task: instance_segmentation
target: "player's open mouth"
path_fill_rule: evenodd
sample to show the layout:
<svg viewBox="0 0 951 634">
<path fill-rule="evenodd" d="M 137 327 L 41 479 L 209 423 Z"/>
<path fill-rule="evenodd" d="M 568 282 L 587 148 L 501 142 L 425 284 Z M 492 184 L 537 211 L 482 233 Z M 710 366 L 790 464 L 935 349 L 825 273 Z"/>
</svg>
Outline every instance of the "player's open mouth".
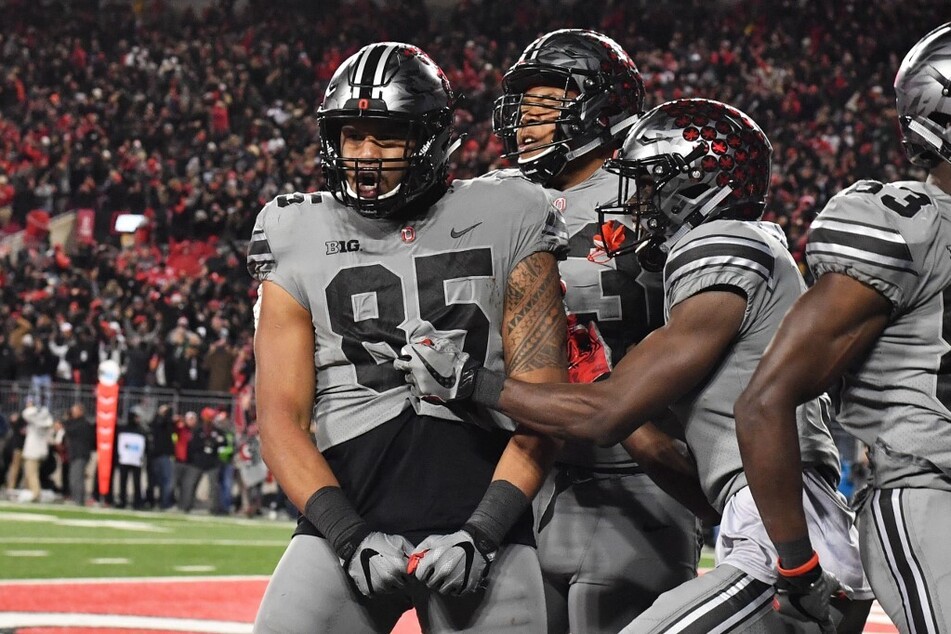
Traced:
<svg viewBox="0 0 951 634">
<path fill-rule="evenodd" d="M 381 193 L 380 189 L 382 184 L 379 170 L 359 170 L 356 175 L 357 192 L 361 198 L 377 198 Z"/>
<path fill-rule="evenodd" d="M 542 142 L 531 135 L 526 135 L 519 139 L 518 150 L 521 153 L 531 151 L 541 145 L 542 145 Z"/>
</svg>

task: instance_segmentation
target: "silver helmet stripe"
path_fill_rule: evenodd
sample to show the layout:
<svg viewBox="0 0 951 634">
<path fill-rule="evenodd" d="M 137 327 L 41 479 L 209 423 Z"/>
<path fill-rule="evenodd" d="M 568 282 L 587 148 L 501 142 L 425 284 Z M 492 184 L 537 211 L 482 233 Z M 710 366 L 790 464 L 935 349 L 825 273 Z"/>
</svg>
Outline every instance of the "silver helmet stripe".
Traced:
<svg viewBox="0 0 951 634">
<path fill-rule="evenodd" d="M 523 53 L 522 60 L 528 60 L 536 58 L 540 50 L 543 46 L 550 38 L 558 33 L 558 31 L 553 31 L 541 37 Z"/>
<path fill-rule="evenodd" d="M 375 47 L 369 46 L 364 48 L 353 75 L 353 80 L 351 83 L 351 98 L 358 98 L 362 83 L 361 78 L 362 78 L 367 61 Z"/>
<path fill-rule="evenodd" d="M 375 98 L 382 98 L 382 86 L 384 73 L 388 59 L 397 46 L 396 44 L 390 44 L 384 50 L 378 61 L 374 72 L 372 84 L 375 87 L 379 87 L 375 96 Z"/>
</svg>

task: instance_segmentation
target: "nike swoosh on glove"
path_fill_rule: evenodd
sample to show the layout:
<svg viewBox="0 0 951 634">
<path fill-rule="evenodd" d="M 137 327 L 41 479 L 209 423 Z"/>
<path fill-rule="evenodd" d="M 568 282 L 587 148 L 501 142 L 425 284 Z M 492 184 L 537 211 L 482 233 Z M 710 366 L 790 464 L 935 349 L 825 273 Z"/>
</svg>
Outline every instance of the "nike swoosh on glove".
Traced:
<svg viewBox="0 0 951 634">
<path fill-rule="evenodd" d="M 418 545 L 411 557 L 418 559 L 413 575 L 432 590 L 442 594 L 455 595 L 470 593 L 484 586 L 484 581 L 495 553 L 484 554 L 476 547 L 473 537 L 464 529 L 451 534 L 430 536 Z"/>
<path fill-rule="evenodd" d="M 839 581 L 832 573 L 824 570 L 817 564 L 813 569 L 803 575 L 793 576 L 780 575 L 775 585 L 777 592 L 775 607 L 776 611 L 799 621 L 818 623 L 823 634 L 834 634 L 836 629 L 832 616 L 830 601 L 834 598 L 853 595 L 853 590 Z"/>
<path fill-rule="evenodd" d="M 402 587 L 407 580 L 406 569 L 409 554 L 413 549 L 413 544 L 401 536 L 386 534 L 379 532 L 372 532 L 360 542 L 349 562 L 344 562 L 344 567 L 361 593 L 367 596 L 394 591 Z"/>
<path fill-rule="evenodd" d="M 394 368 L 404 373 L 413 395 L 429 402 L 442 403 L 469 398 L 473 391 L 476 372 L 482 367 L 466 353 L 461 350 L 450 340 L 430 337 L 422 337 L 414 340 L 401 349 L 400 357 L 394 361 Z"/>
</svg>

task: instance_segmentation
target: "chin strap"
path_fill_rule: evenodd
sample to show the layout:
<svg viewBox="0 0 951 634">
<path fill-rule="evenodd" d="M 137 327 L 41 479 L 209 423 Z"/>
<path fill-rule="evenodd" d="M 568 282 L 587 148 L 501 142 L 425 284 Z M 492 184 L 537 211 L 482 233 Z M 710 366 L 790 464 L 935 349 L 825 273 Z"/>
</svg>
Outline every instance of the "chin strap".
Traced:
<svg viewBox="0 0 951 634">
<path fill-rule="evenodd" d="M 697 219 L 691 222 L 686 222 L 679 227 L 677 231 L 666 240 L 661 248 L 667 252 L 688 232 L 700 224 L 702 224 L 714 210 L 725 198 L 731 194 L 733 190 L 729 186 L 723 187 L 701 207 L 698 211 L 690 215 Z"/>
<path fill-rule="evenodd" d="M 620 121 L 586 144 L 568 152 L 566 155 L 566 161 L 569 162 L 585 154 L 602 146 L 630 128 L 641 115 L 635 114 Z"/>
</svg>

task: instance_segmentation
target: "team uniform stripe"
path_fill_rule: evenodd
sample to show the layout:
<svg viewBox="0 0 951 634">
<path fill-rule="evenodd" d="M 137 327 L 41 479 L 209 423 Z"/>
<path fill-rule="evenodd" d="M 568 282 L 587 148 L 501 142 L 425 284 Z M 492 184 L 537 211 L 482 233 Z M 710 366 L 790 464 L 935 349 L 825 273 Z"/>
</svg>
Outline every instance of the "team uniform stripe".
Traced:
<svg viewBox="0 0 951 634">
<path fill-rule="evenodd" d="M 755 271 L 768 282 L 772 277 L 775 264 L 775 258 L 766 246 L 752 241 L 741 241 L 727 242 L 723 240 L 702 239 L 680 250 L 665 268 L 665 276 L 668 285 L 672 286 L 682 276 L 699 268 L 727 266 L 738 267 Z"/>
<path fill-rule="evenodd" d="M 903 244 L 907 244 L 904 238 L 900 232 L 877 225 L 849 219 L 837 218 L 820 218 L 813 221 L 810 226 L 811 229 L 822 228 L 848 232 L 862 236 L 869 236 L 884 240 Z"/>
<path fill-rule="evenodd" d="M 908 245 L 902 240 L 883 239 L 882 237 L 871 235 L 871 230 L 865 229 L 862 234 L 851 231 L 842 230 L 832 226 L 822 226 L 817 228 L 813 227 L 808 241 L 820 244 L 840 245 L 860 250 L 880 256 L 894 262 L 903 262 L 913 263 L 913 259 Z"/>
<path fill-rule="evenodd" d="M 368 57 L 373 50 L 364 50 L 364 51 L 359 60 L 355 64 L 352 71 L 352 76 L 350 77 L 351 91 L 351 97 L 355 99 L 358 95 L 353 93 L 361 82 L 359 81 L 363 74 L 365 69 Z"/>
<path fill-rule="evenodd" d="M 930 602 L 927 585 L 923 573 L 911 546 L 901 505 L 902 493 L 900 489 L 874 492 L 872 502 L 873 518 L 879 540 L 890 570 L 898 588 L 906 621 L 914 634 L 938 634 L 938 626 Z"/>
<path fill-rule="evenodd" d="M 746 574 L 740 574 L 735 583 L 721 589 L 717 593 L 694 605 L 688 607 L 680 618 L 663 629 L 660 634 L 717 634 L 730 631 L 739 624 L 753 619 L 767 609 L 771 609 L 771 601 L 774 594 L 774 588 Z"/>
<path fill-rule="evenodd" d="M 919 274 L 914 267 L 913 262 L 880 256 L 855 248 L 839 244 L 811 242 L 807 244 L 806 251 L 807 258 L 824 255 L 829 256 L 837 260 L 849 260 L 868 264 L 885 269 L 906 272 L 918 278 Z"/>
<path fill-rule="evenodd" d="M 269 243 L 266 239 L 252 239 L 248 247 L 248 257 L 260 256 L 266 254 L 271 255 L 271 250 Z"/>
</svg>

